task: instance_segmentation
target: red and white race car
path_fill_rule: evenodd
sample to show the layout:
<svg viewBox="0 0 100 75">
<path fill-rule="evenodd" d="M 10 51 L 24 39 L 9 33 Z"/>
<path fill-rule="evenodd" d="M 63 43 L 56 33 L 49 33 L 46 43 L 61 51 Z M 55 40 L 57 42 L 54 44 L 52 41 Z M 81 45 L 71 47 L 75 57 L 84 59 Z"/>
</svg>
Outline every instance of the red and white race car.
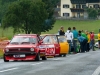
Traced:
<svg viewBox="0 0 100 75">
<path fill-rule="evenodd" d="M 41 40 L 39 35 L 35 34 L 22 34 L 18 35 L 15 35 L 13 38 L 5 48 L 4 51 L 4 62 L 9 62 L 9 60 L 16 60 L 14 61 L 19 60 L 35 60 L 39 61 L 41 57 L 43 59 L 41 60 L 46 60 L 47 58 L 47 56 L 52 56 L 59 55 L 59 47 L 60 47 L 58 43 L 53 44 L 48 40 L 50 40 L 49 38 L 51 37 L 46 36 Z M 56 36 L 51 36 L 54 37 L 56 38 L 54 39 L 57 39 Z"/>
</svg>

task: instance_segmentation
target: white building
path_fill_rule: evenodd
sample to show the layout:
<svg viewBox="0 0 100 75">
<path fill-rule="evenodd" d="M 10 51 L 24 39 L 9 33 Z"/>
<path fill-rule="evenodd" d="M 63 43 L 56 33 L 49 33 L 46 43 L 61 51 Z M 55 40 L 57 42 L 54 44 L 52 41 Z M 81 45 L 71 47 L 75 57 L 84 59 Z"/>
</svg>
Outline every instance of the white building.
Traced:
<svg viewBox="0 0 100 75">
<path fill-rule="evenodd" d="M 100 7 L 100 3 L 99 0 L 61 0 L 61 4 L 60 8 L 61 6 L 60 11 L 60 16 L 63 17 L 70 17 L 81 18 L 79 17 L 87 18 L 88 16 L 84 9 L 84 8 L 88 7 L 89 8 L 99 8 Z"/>
</svg>

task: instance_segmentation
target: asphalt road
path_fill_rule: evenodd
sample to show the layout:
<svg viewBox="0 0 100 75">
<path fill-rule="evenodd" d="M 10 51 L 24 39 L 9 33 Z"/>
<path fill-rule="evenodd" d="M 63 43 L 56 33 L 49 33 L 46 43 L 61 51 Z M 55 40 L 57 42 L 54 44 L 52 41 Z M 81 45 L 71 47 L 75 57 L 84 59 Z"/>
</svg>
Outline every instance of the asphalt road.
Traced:
<svg viewBox="0 0 100 75">
<path fill-rule="evenodd" d="M 76 54 L 68 55 L 66 57 L 62 57 L 48 58 L 47 61 L 42 61 L 42 60 L 38 62 L 34 61 L 22 61 L 12 62 L 14 61 L 7 62 L 3 62 L 2 58 L 1 60 L 0 58 L 0 75 L 100 75 L 100 50 L 96 50 L 98 51 L 92 51 L 84 53 L 80 53 Z"/>
</svg>

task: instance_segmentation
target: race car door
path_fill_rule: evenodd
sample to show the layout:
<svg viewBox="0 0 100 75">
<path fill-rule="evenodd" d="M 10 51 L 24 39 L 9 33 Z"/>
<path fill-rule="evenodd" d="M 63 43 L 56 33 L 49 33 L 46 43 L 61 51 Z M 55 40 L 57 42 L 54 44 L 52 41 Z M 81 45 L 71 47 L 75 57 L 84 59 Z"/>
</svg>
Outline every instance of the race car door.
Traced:
<svg viewBox="0 0 100 75">
<path fill-rule="evenodd" d="M 60 45 L 56 35 L 53 35 L 52 38 L 52 43 L 54 44 L 55 48 L 55 56 L 58 56 L 60 53 Z"/>
<path fill-rule="evenodd" d="M 57 40 L 54 41 L 53 40 L 51 35 L 47 35 L 43 38 L 43 43 L 41 44 L 45 46 L 45 50 L 46 56 L 55 56 L 57 54 L 57 50 L 60 52 L 59 48 L 60 46 L 57 48 L 55 47 L 59 45 L 58 43 L 54 44 L 55 41 L 57 42 Z M 55 37 L 56 37 L 56 36 L 55 35 Z M 59 53 L 58 52 L 58 54 L 59 54 Z"/>
<path fill-rule="evenodd" d="M 59 41 L 60 47 L 60 54 L 68 54 L 69 50 L 69 45 L 65 36 L 63 36 L 57 35 Z"/>
</svg>

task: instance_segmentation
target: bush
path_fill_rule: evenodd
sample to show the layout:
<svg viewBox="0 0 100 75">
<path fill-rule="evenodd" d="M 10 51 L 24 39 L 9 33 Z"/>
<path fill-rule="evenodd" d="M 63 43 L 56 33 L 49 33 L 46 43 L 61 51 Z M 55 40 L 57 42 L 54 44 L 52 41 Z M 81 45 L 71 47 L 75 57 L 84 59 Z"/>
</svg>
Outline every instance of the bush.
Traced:
<svg viewBox="0 0 100 75">
<path fill-rule="evenodd" d="M 7 37 L 0 37 L 0 41 L 9 40 Z"/>
</svg>

